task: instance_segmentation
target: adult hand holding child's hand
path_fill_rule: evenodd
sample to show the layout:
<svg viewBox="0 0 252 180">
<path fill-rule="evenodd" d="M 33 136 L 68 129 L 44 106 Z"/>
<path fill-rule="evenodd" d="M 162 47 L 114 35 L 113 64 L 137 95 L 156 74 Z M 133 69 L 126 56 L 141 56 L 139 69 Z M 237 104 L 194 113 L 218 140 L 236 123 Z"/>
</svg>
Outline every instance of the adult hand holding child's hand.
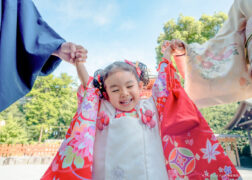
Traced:
<svg viewBox="0 0 252 180">
<path fill-rule="evenodd" d="M 52 54 L 56 56 L 57 56 L 62 59 L 74 65 L 76 61 L 77 62 L 85 62 L 87 58 L 87 52 L 88 52 L 85 48 L 80 45 L 77 45 L 73 43 L 69 42 L 64 42 L 59 49 Z"/>
<path fill-rule="evenodd" d="M 162 46 L 161 53 L 163 53 L 165 58 L 168 58 L 168 60 L 170 56 L 184 56 L 186 52 L 185 47 L 185 43 L 180 40 L 175 39 L 171 41 L 165 40 Z"/>
<path fill-rule="evenodd" d="M 173 51 L 172 52 L 173 55 L 176 56 L 184 56 L 186 52 L 185 45 L 186 44 L 182 41 L 177 39 L 175 39 L 171 41 L 171 47 Z"/>
<path fill-rule="evenodd" d="M 168 60 L 170 60 L 170 57 L 173 56 L 180 74 L 181 74 L 184 79 L 185 77 L 185 57 L 186 53 L 185 44 L 184 42 L 180 40 L 175 40 L 169 41 L 165 40 L 162 46 L 161 52 L 163 53 L 163 57 L 167 59 Z"/>
</svg>

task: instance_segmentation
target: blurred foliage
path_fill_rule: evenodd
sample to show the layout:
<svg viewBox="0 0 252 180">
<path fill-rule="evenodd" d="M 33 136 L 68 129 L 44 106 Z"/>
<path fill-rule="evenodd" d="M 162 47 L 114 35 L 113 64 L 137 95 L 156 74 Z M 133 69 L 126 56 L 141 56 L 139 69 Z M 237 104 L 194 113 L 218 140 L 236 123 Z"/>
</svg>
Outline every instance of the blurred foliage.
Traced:
<svg viewBox="0 0 252 180">
<path fill-rule="evenodd" d="M 32 90 L 32 91 L 23 98 L 16 103 L 11 106 L 4 111 L 0 113 L 0 122 L 6 122 L 4 126 L 0 127 L 0 143 L 5 143 L 12 144 L 16 143 L 39 142 L 43 141 L 49 138 L 59 138 L 63 139 L 67 128 L 69 126 L 73 116 L 76 111 L 77 107 L 76 88 L 77 90 L 76 83 L 70 76 L 62 73 L 60 77 L 55 77 L 51 75 L 44 77 L 39 77 L 36 81 Z"/>
</svg>

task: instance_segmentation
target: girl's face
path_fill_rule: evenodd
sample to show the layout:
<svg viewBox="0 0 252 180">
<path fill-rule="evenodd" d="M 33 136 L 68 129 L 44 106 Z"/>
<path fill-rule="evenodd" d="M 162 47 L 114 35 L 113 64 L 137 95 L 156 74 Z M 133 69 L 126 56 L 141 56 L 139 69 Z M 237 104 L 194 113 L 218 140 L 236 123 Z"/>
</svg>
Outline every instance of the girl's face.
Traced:
<svg viewBox="0 0 252 180">
<path fill-rule="evenodd" d="M 118 71 L 108 76 L 108 77 L 105 81 L 105 85 L 106 91 L 108 95 L 110 103 L 117 109 L 123 111 L 129 111 L 133 109 L 137 104 L 140 99 L 140 94 L 142 87 L 142 86 L 137 80 L 135 76 L 132 72 L 121 70 L 123 71 Z"/>
</svg>

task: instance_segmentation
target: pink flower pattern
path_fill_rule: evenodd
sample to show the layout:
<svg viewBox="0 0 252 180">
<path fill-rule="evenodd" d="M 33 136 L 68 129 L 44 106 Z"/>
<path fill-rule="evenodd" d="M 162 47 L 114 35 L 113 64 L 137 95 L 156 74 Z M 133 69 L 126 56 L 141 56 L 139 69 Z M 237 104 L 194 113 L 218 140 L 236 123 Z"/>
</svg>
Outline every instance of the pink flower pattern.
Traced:
<svg viewBox="0 0 252 180">
<path fill-rule="evenodd" d="M 141 115 L 141 119 L 144 124 L 145 124 L 150 128 L 154 128 L 156 124 L 156 123 L 153 118 L 154 113 L 150 110 L 147 110 L 143 113 L 142 107 L 140 110 Z"/>
<path fill-rule="evenodd" d="M 109 122 L 109 117 L 104 111 L 100 111 L 102 112 L 99 112 L 99 114 L 97 118 L 96 125 L 96 126 L 99 130 L 103 130 L 104 128 L 104 127 L 108 126 Z"/>
<path fill-rule="evenodd" d="M 93 147 L 95 131 L 94 127 L 90 126 L 83 129 L 83 131 L 79 132 L 75 132 L 74 137 L 70 142 L 69 145 L 73 147 L 73 152 L 77 154 L 79 156 L 83 158 L 87 156 L 90 161 L 92 160 L 93 151 Z"/>
</svg>

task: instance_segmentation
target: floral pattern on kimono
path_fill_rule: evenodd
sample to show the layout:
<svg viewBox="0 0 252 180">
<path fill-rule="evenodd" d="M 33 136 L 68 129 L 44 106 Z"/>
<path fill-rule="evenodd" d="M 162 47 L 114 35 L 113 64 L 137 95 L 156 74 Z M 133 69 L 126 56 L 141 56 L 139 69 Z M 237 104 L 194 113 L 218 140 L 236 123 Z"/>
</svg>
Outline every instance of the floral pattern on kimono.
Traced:
<svg viewBox="0 0 252 180">
<path fill-rule="evenodd" d="M 214 45 L 210 46 L 208 49 L 201 47 L 204 45 L 198 46 L 197 47 L 195 43 L 192 49 L 192 47 L 187 47 L 187 53 L 190 54 L 190 59 L 189 63 L 196 69 L 197 69 L 203 78 L 208 79 L 213 79 L 227 75 L 234 63 L 232 59 L 233 57 L 233 59 L 237 56 L 239 56 L 239 48 L 238 43 L 231 43 L 217 50 L 216 49 Z"/>
<path fill-rule="evenodd" d="M 90 85 L 85 91 L 83 87 L 84 86 L 80 86 L 77 93 L 78 103 L 78 108 L 76 113 L 73 119 L 67 132 L 64 140 L 59 150 L 50 166 L 46 172 L 41 179 L 46 180 L 50 180 L 54 179 L 61 180 L 75 179 L 90 180 L 92 176 L 93 150 L 95 133 L 96 129 L 96 124 L 97 114 L 99 106 L 99 96 L 97 90 Z"/>
<path fill-rule="evenodd" d="M 198 110 L 198 117 L 200 120 L 200 125 L 188 131 L 178 135 L 174 136 L 169 135 L 169 132 L 161 132 L 161 136 L 162 140 L 164 153 L 166 161 L 166 166 L 169 178 L 169 179 L 173 180 L 182 179 L 201 179 L 205 180 L 214 179 L 241 179 L 239 174 L 235 167 L 230 160 L 217 140 L 212 131 L 208 125 L 206 121 Z M 160 117 L 160 121 L 166 121 L 166 119 L 163 119 L 164 107 L 166 100 L 169 96 L 169 92 L 167 93 L 166 83 L 162 83 L 162 87 L 159 86 L 160 80 L 155 82 L 159 84 L 153 86 L 153 94 Z M 165 74 L 165 70 L 168 66 L 165 62 L 161 62 L 159 74 L 158 78 L 165 77 L 166 79 L 160 81 L 164 82 L 168 81 L 169 77 Z M 158 87 L 161 91 L 162 89 L 162 93 L 156 93 Z M 158 94 L 168 94 L 165 96 L 161 96 Z M 162 127 L 159 129 L 163 129 Z"/>
</svg>

